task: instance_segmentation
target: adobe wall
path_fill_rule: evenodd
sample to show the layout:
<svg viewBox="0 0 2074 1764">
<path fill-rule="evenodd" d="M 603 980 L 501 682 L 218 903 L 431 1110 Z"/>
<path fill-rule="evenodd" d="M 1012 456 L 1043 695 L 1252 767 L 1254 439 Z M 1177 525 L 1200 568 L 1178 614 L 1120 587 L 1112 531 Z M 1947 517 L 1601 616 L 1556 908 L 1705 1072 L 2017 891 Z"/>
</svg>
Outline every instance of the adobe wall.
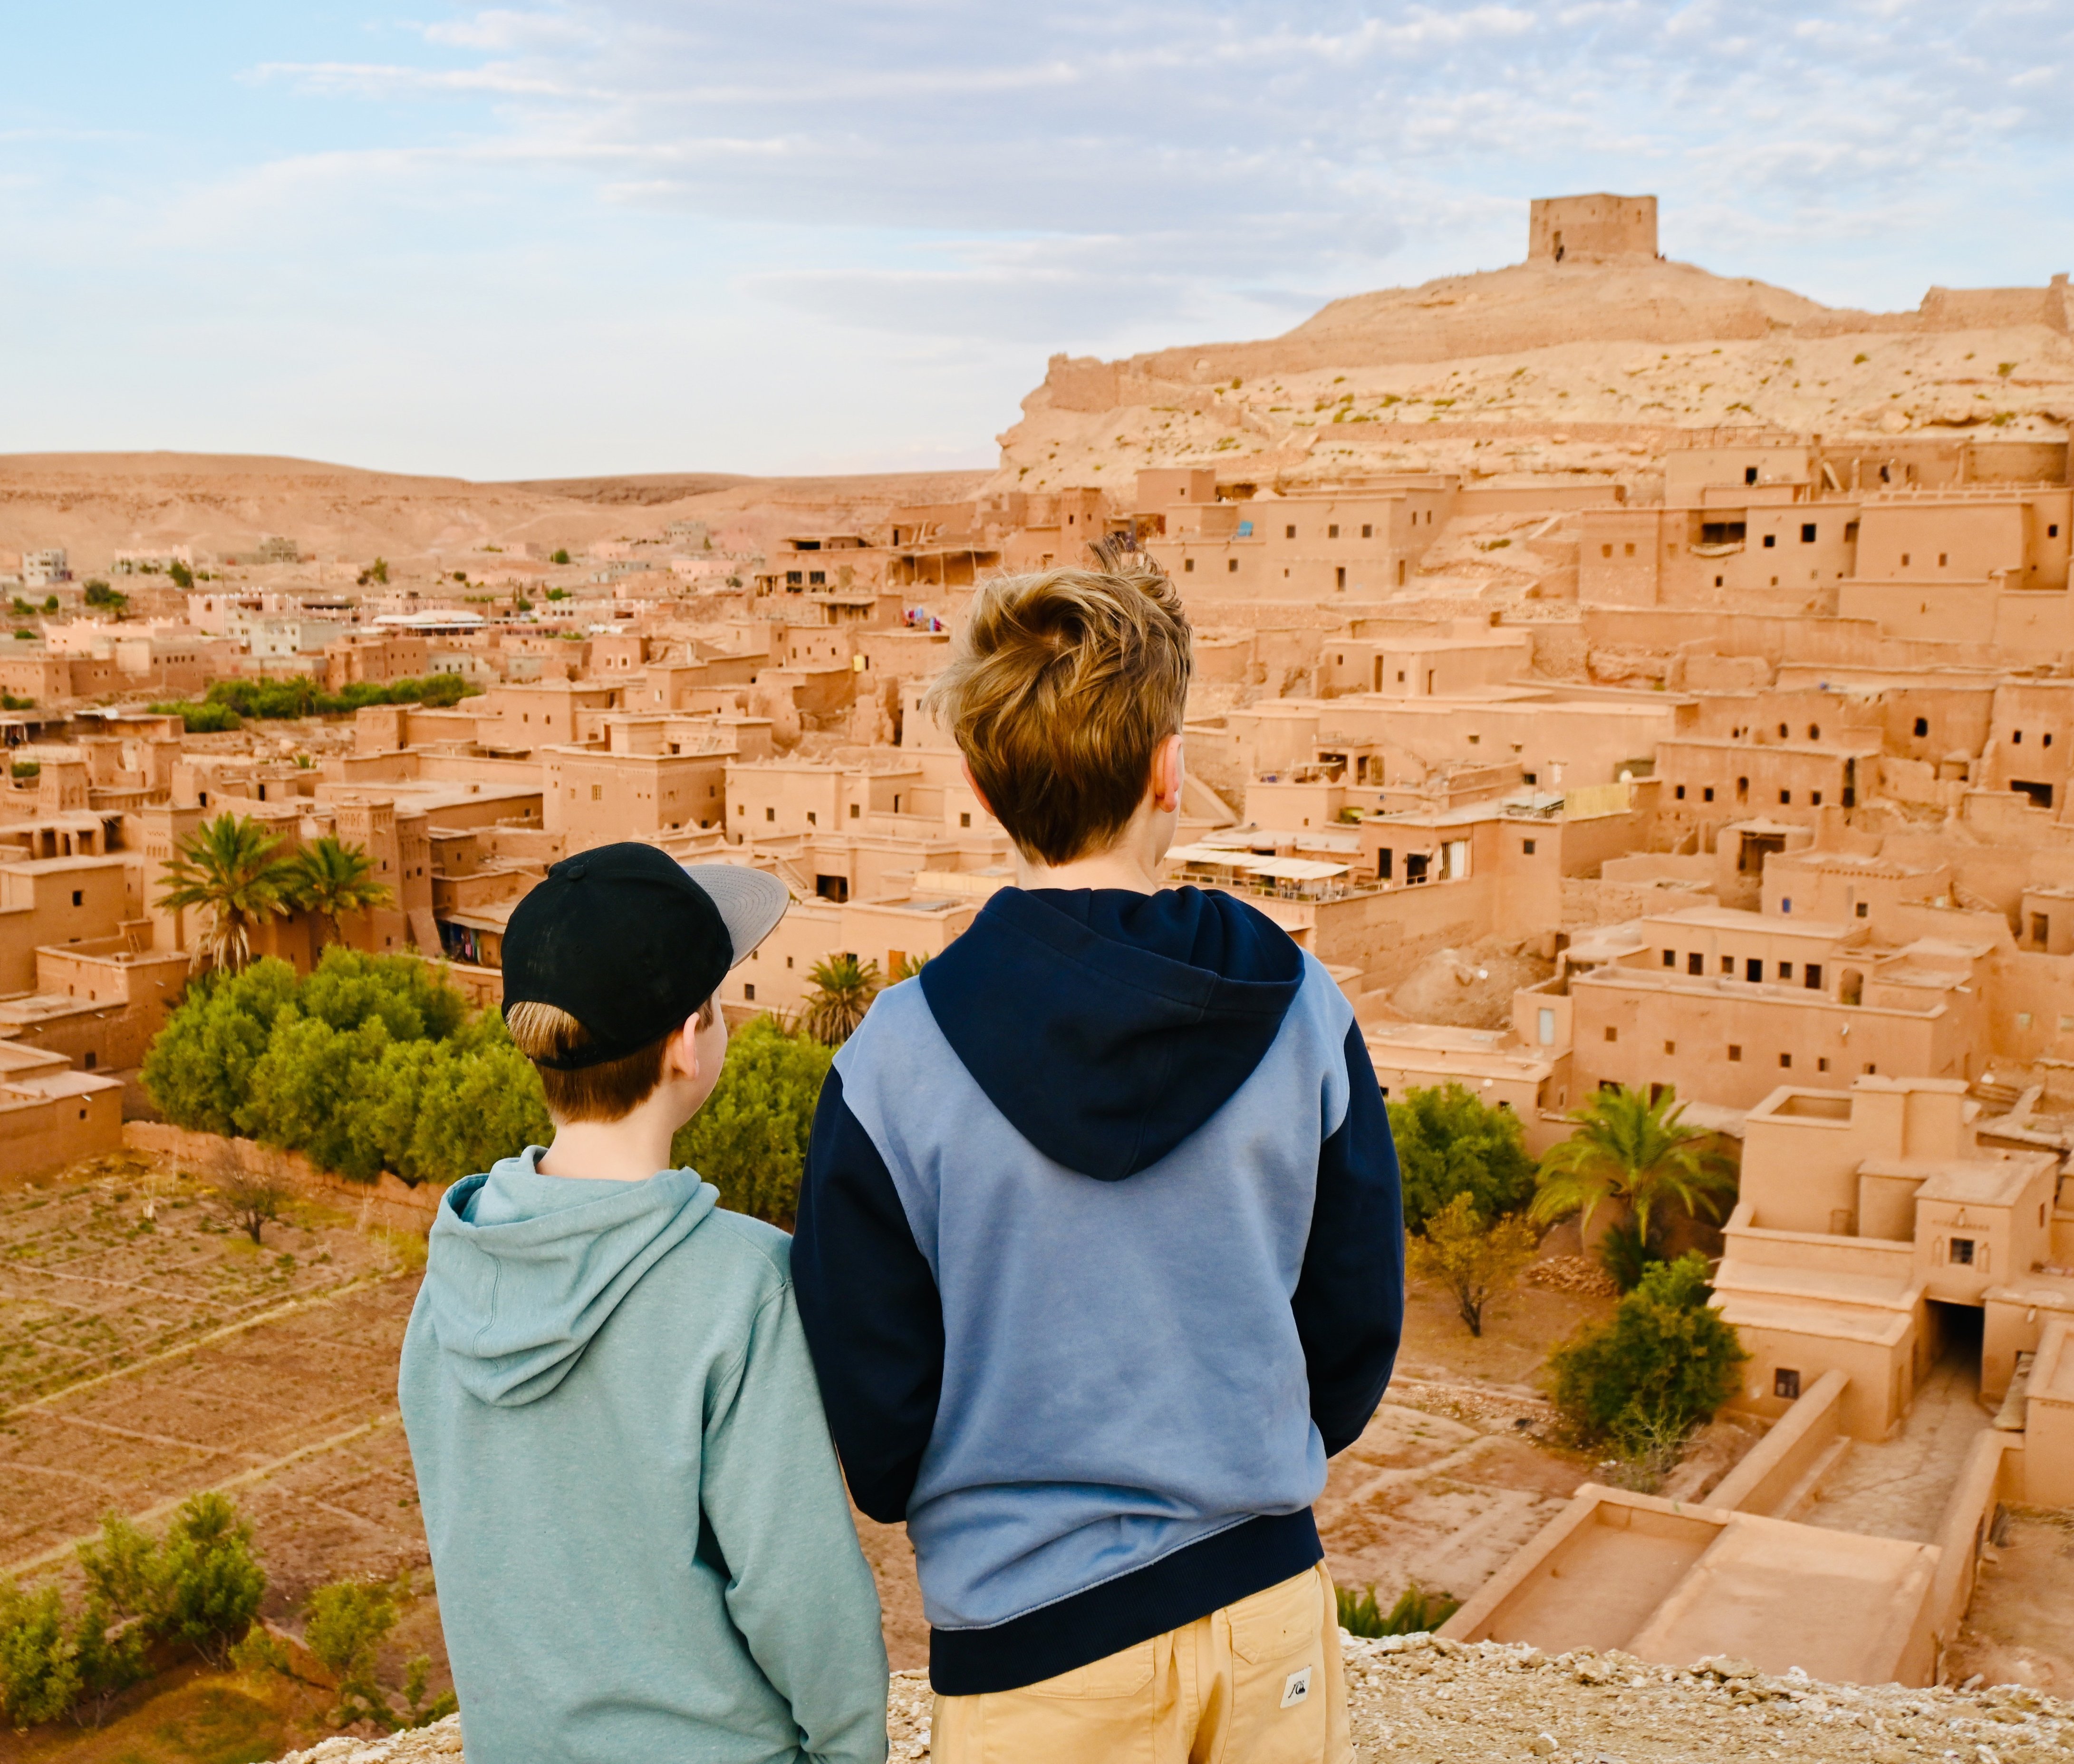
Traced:
<svg viewBox="0 0 2074 1764">
<path fill-rule="evenodd" d="M 1641 255 L 1653 258 L 1658 254 L 1658 203 L 1655 196 L 1622 196 L 1604 192 L 1533 200 L 1531 206 L 1528 262 L 1557 262 L 1577 256 Z"/>
<path fill-rule="evenodd" d="M 357 1183 L 317 1167 L 306 1156 L 244 1138 L 229 1138 L 158 1122 L 131 1122 L 122 1124 L 120 1142 L 133 1151 L 181 1164 L 205 1179 L 229 1164 L 243 1172 L 274 1180 L 300 1198 L 355 1211 L 361 1225 L 394 1230 L 424 1232 L 430 1229 L 448 1185 L 426 1181 L 414 1186 L 385 1171 L 371 1184 Z"/>
</svg>

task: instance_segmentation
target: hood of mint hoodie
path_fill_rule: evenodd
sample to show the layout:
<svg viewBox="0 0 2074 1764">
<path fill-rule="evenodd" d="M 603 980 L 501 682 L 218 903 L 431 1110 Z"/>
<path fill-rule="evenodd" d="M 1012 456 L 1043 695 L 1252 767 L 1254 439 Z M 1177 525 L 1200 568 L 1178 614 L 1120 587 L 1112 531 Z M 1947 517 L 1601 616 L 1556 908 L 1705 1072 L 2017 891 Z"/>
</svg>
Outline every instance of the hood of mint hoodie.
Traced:
<svg viewBox="0 0 2074 1764">
<path fill-rule="evenodd" d="M 665 1171 L 642 1183 L 569 1179 L 541 1175 L 535 1146 L 449 1190 L 431 1233 L 426 1275 L 406 1336 L 399 1383 L 468 1752 L 488 1764 L 695 1758 L 724 1764 L 884 1760 L 886 1667 L 875 1587 L 858 1546 L 795 1308 L 784 1233 L 717 1207 L 717 1192 L 690 1171 Z"/>
</svg>

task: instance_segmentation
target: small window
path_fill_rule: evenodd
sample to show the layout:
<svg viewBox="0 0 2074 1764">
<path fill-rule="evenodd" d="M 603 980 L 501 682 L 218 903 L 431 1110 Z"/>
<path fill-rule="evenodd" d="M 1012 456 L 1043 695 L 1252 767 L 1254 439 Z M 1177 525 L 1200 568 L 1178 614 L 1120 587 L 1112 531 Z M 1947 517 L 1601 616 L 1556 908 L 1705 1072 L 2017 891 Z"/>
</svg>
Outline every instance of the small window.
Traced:
<svg viewBox="0 0 2074 1764">
<path fill-rule="evenodd" d="M 1948 554 L 1940 552 L 1938 560 L 1940 567 L 1947 567 L 1948 560 Z"/>
<path fill-rule="evenodd" d="M 969 812 L 961 812 L 960 816 L 960 824 L 961 828 L 969 828 L 971 824 L 971 816 Z"/>
<path fill-rule="evenodd" d="M 1732 956 L 1724 955 L 1719 958 L 1721 973 L 1725 977 L 1733 977 L 1735 969 L 1735 960 Z"/>
<path fill-rule="evenodd" d="M 1604 1040 L 1608 1043 L 1617 1042 L 1617 1029 L 1613 1026 L 1606 1026 L 1604 1031 Z"/>
<path fill-rule="evenodd" d="M 1801 1393 L 1801 1374 L 1797 1369 L 1781 1368 L 1774 1369 L 1773 1394 L 1776 1398 L 1791 1401 L 1798 1400 Z"/>
<path fill-rule="evenodd" d="M 1339 536 L 1339 527 L 1337 523 L 1328 525 L 1328 539 L 1337 539 Z"/>
<path fill-rule="evenodd" d="M 1700 952 L 1688 952 L 1687 970 L 1689 975 L 1698 976 L 1704 973 L 1704 957 Z"/>
<path fill-rule="evenodd" d="M 2021 745 L 2023 738 L 2022 732 L 2019 729 L 2013 732 L 2012 741 L 2014 745 Z"/>
<path fill-rule="evenodd" d="M 1746 467 L 1745 481 L 1746 485 L 1757 485 L 1759 477 L 1758 468 L 1755 466 Z"/>
<path fill-rule="evenodd" d="M 743 991 L 746 1002 L 754 1002 L 756 995 L 754 984 L 751 982 L 745 982 Z"/>
<path fill-rule="evenodd" d="M 1792 800 L 1791 790 L 1783 789 L 1779 793 L 1779 799 L 1781 805 L 1790 806 Z"/>
<path fill-rule="evenodd" d="M 1663 1044 L 1663 1053 L 1667 1056 L 1675 1056 L 1676 1049 L 1675 1040 L 1666 1040 Z"/>
<path fill-rule="evenodd" d="M 861 818 L 861 805 L 853 802 L 849 808 L 849 815 L 850 819 L 857 819 Z"/>
<path fill-rule="evenodd" d="M 1763 964 L 1761 959 L 1750 958 L 1746 961 L 1745 978 L 1749 984 L 1761 984 L 1763 979 Z"/>
<path fill-rule="evenodd" d="M 1774 534 L 1766 534 L 1762 541 L 1763 548 L 1774 548 L 1777 543 L 1777 535 Z"/>
<path fill-rule="evenodd" d="M 1635 546 L 1631 541 L 1625 544 L 1624 550 L 1624 556 L 1632 558 L 1635 554 Z"/>
<path fill-rule="evenodd" d="M 1904 552 L 1900 555 L 1900 563 L 1903 568 L 1907 568 L 1911 563 L 1911 553 Z"/>
<path fill-rule="evenodd" d="M 775 807 L 766 807 L 766 822 L 775 822 Z"/>
<path fill-rule="evenodd" d="M 1973 1264 L 1975 1259 L 1976 1240 L 1954 1237 L 1949 1241 L 1948 1260 L 1951 1264 L 1965 1266 Z"/>
<path fill-rule="evenodd" d="M 1742 1058 L 1742 1049 L 1739 1044 L 1729 1044 L 1727 1050 L 1727 1058 L 1732 1063 L 1740 1063 Z"/>
<path fill-rule="evenodd" d="M 1370 539 L 1373 537 L 1373 523 L 1364 523 L 1361 528 L 1361 538 L 1365 539 Z"/>
<path fill-rule="evenodd" d="M 2057 523 L 2049 523 L 2047 528 L 2047 536 L 2051 538 L 2056 538 L 2059 535 L 2059 527 Z"/>
<path fill-rule="evenodd" d="M 1286 526 L 1285 530 L 1285 539 L 1293 540 L 1296 536 L 1296 528 L 1293 524 Z"/>
<path fill-rule="evenodd" d="M 1237 558 L 1232 558 L 1228 560 L 1227 564 L 1228 572 L 1232 573 L 1237 573 L 1239 564 Z"/>
<path fill-rule="evenodd" d="M 1794 964 L 1788 960 L 1780 960 L 1777 965 L 1777 977 L 1782 981 L 1791 981 L 1794 977 Z"/>
<path fill-rule="evenodd" d="M 1536 841 L 1533 839 L 1523 839 L 1522 847 L 1522 855 L 1531 857 L 1535 855 L 1536 851 Z"/>
<path fill-rule="evenodd" d="M 1703 787 L 1702 801 L 1711 804 L 1715 799 L 1715 792 L 1712 787 Z"/>
<path fill-rule="evenodd" d="M 85 1070 L 94 1070 L 97 1064 L 97 1056 L 96 1051 L 89 1050 L 84 1054 L 83 1064 Z"/>
<path fill-rule="evenodd" d="M 1822 805 L 1823 799 L 1823 793 L 1820 791 L 1815 791 L 1811 793 L 1811 805 L 1818 807 Z"/>
<path fill-rule="evenodd" d="M 1194 572 L 1196 560 L 1192 557 L 1184 558 L 1183 564 L 1184 573 Z"/>
<path fill-rule="evenodd" d="M 590 787 L 590 799 L 595 802 L 601 801 L 603 794 L 601 785 L 593 783 Z"/>
<path fill-rule="evenodd" d="M 1662 965 L 1666 968 L 1675 969 L 1676 963 L 1676 957 L 1675 951 L 1665 948 L 1662 952 Z"/>
<path fill-rule="evenodd" d="M 1792 1057 L 1790 1052 L 1782 1052 L 1779 1056 L 1779 1064 L 1782 1069 L 1791 1069 L 1792 1064 Z"/>
<path fill-rule="evenodd" d="M 83 906 L 83 890 L 76 890 L 72 892 L 72 905 L 76 907 Z"/>
<path fill-rule="evenodd" d="M 1929 721 L 1927 717 L 1918 716 L 1914 721 L 1914 733 L 1916 737 L 1927 737 L 1930 732 Z"/>
<path fill-rule="evenodd" d="M 1802 543 L 1811 543 L 1816 541 L 1817 535 L 1817 527 L 1816 523 L 1802 523 L 1800 530 L 1800 539 Z"/>
<path fill-rule="evenodd" d="M 1859 902 L 1855 904 L 1855 916 L 1860 919 L 1869 918 L 1869 903 Z"/>
<path fill-rule="evenodd" d="M 1818 964 L 1807 964 L 1803 970 L 1803 982 L 1808 989 L 1820 989 L 1823 983 L 1823 967 Z"/>
<path fill-rule="evenodd" d="M 1610 559 L 1613 555 L 1613 548 L 1610 543 L 1605 543 L 1601 545 L 1601 555 L 1603 559 Z"/>
<path fill-rule="evenodd" d="M 1675 786 L 1674 791 L 1675 798 L 1679 800 L 1683 800 L 1686 799 L 1687 790 L 1685 786 L 1682 784 Z"/>
</svg>

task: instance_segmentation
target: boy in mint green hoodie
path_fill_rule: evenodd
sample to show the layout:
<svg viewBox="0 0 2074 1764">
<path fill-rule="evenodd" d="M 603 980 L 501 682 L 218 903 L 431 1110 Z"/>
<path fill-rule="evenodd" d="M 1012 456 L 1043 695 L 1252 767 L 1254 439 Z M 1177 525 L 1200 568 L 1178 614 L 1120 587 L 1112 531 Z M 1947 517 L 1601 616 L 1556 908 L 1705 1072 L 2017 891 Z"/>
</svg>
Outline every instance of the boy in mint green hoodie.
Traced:
<svg viewBox="0 0 2074 1764">
<path fill-rule="evenodd" d="M 504 944 L 505 1015 L 514 1039 L 541 1071 L 556 1135 L 449 1190 L 431 1234 L 427 1274 L 403 1345 L 399 1387 L 470 1764 L 882 1763 L 887 1673 L 875 1587 L 857 1543 L 794 1301 L 784 1233 L 717 1208 L 717 1192 L 691 1171 L 667 1168 L 671 1137 L 711 1093 L 726 1048 L 713 989 L 782 917 L 788 895 L 776 878 L 737 865 L 682 866 L 654 847 L 625 844 L 560 862 L 513 914 Z"/>
</svg>

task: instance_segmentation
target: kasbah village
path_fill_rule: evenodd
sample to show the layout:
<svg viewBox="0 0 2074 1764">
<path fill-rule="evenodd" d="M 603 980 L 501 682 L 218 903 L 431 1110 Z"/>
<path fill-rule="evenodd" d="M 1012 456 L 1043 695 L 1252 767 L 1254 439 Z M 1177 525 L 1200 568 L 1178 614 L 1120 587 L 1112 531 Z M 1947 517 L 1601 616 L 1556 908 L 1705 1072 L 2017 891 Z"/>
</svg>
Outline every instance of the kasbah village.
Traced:
<svg viewBox="0 0 2074 1764">
<path fill-rule="evenodd" d="M 1197 634 L 1174 882 L 1241 895 L 1324 962 L 1353 1003 L 1403 1146 L 1417 1110 L 1477 1129 L 1522 1171 L 1617 1117 L 1651 1123 L 1712 1176 L 1644 1221 L 1537 1209 L 1526 1247 L 1465 1283 L 1423 1263 L 1394 1385 L 1317 1510 L 1344 1609 L 1357 1748 L 1364 1758 L 1919 1757 L 2002 1764 L 2073 1749 L 2074 1442 L 2074 291 L 1931 287 L 1913 312 L 1849 312 L 1662 257 L 1652 196 L 1535 200 L 1517 265 L 1337 300 L 1279 339 L 1051 362 L 985 473 L 799 481 L 680 476 L 479 485 L 245 456 L 18 456 L 0 461 L 0 687 L 10 779 L 0 801 L 1 1553 L 10 1615 L 76 1598 L 108 1514 L 155 1538 L 200 1490 L 233 1502 L 267 1576 L 261 1623 L 230 1658 L 156 1657 L 81 1719 L 0 1736 L 8 1757 L 223 1760 L 456 1754 L 436 1601 L 394 1394 L 394 1364 L 441 1187 L 436 1156 L 337 1152 L 319 1097 L 253 1127 L 242 1095 L 200 1109 L 153 1043 L 226 962 L 278 990 L 412 969 L 457 1022 L 498 1000 L 501 936 L 516 902 L 559 857 L 621 839 L 775 873 L 794 907 L 722 994 L 730 1025 L 824 1022 L 942 951 L 1013 874 L 1011 850 L 921 702 L 977 584 L 994 573 L 1142 556 L 1180 585 Z M 1719 1410 L 1651 1439 L 1579 1431 L 1549 1370 L 1551 1350 L 1617 1318 L 1638 1264 L 1695 1250 L 1741 1355 Z M 904 1536 L 860 1517 L 894 1664 L 894 1756 L 926 1755 L 925 1629 Z M 360 1639 L 325 1644 L 312 1615 L 341 1584 L 366 1593 Z M 221 892 L 238 868 L 304 878 L 246 912 Z"/>
</svg>

